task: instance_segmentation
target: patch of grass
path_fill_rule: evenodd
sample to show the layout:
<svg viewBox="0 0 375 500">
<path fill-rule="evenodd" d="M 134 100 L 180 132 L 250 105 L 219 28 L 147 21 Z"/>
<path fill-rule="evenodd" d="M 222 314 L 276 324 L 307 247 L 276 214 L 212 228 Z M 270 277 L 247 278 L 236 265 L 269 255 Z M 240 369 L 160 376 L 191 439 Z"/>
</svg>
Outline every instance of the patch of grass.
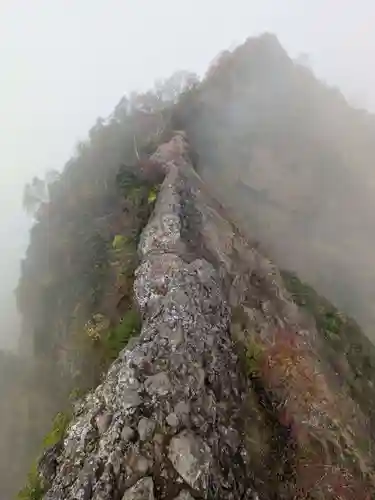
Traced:
<svg viewBox="0 0 375 500">
<path fill-rule="evenodd" d="M 72 417 L 71 412 L 60 412 L 54 417 L 51 431 L 46 435 L 43 441 L 44 448 L 48 448 L 60 442 L 63 438 L 65 434 Z"/>
<path fill-rule="evenodd" d="M 148 203 L 150 204 L 155 202 L 157 197 L 157 187 L 153 186 L 149 191 L 148 196 Z"/>
<path fill-rule="evenodd" d="M 249 377 L 253 378 L 259 376 L 264 353 L 264 347 L 258 342 L 253 339 L 247 345 L 246 356 L 245 360 L 246 366 L 246 370 L 249 376 Z"/>
<path fill-rule="evenodd" d="M 104 355 L 105 360 L 110 361 L 116 359 L 120 351 L 125 348 L 131 338 L 139 334 L 141 326 L 141 318 L 139 312 L 134 308 L 126 312 L 119 325 L 109 330 L 100 340 Z"/>
<path fill-rule="evenodd" d="M 326 338 L 334 340 L 336 336 L 341 335 L 345 322 L 345 316 L 331 304 L 328 300 L 318 295 L 313 288 L 299 280 L 297 276 L 292 273 L 284 271 L 282 274 L 285 286 L 291 295 L 295 303 L 310 313 L 315 319 L 318 329 L 323 333 Z"/>
<path fill-rule="evenodd" d="M 342 326 L 342 321 L 338 314 L 332 311 L 326 311 L 323 315 L 321 320 L 323 328 L 327 333 L 331 333 L 337 335 L 339 334 Z"/>
<path fill-rule="evenodd" d="M 112 246 L 115 250 L 119 250 L 120 251 L 127 247 L 125 246 L 128 245 L 131 240 L 131 238 L 123 236 L 124 235 L 118 234 L 116 234 L 112 242 Z"/>
<path fill-rule="evenodd" d="M 34 464 L 27 476 L 27 482 L 24 488 L 23 487 L 17 495 L 17 500 L 42 500 L 44 493 L 44 489 L 42 486 L 37 470 L 37 466 L 38 465 Z"/>
<path fill-rule="evenodd" d="M 17 500 L 42 500 L 45 491 L 38 473 L 38 460 L 33 465 L 28 474 L 25 487 L 21 489 L 17 496 Z M 63 439 L 72 417 L 71 412 L 59 412 L 53 420 L 52 427 L 49 433 L 43 438 L 43 450 L 47 449 L 57 444 Z"/>
<path fill-rule="evenodd" d="M 324 340 L 324 347 L 320 353 L 321 357 L 331 365 L 340 378 L 341 382 L 348 390 L 350 395 L 359 406 L 364 414 L 369 420 L 371 430 L 375 425 L 375 348 L 356 322 L 333 306 L 328 300 L 321 296 L 311 287 L 300 281 L 294 273 L 284 271 L 282 274 L 285 286 L 292 296 L 294 302 L 314 317 L 318 331 Z"/>
</svg>

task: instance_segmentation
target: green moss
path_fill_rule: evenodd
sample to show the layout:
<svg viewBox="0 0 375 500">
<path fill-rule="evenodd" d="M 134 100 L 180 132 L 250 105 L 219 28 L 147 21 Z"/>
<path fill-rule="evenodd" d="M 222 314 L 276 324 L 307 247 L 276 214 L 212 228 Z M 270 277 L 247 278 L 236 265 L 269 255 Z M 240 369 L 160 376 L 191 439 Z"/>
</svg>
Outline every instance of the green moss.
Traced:
<svg viewBox="0 0 375 500">
<path fill-rule="evenodd" d="M 260 366 L 263 356 L 264 349 L 262 345 L 258 342 L 252 339 L 247 345 L 246 356 L 245 360 L 246 366 L 246 370 L 249 377 L 257 377 L 260 372 Z"/>
<path fill-rule="evenodd" d="M 123 250 L 129 242 L 130 240 L 130 238 L 124 236 L 119 234 L 116 234 L 114 238 L 112 244 L 113 248 L 116 250 Z"/>
<path fill-rule="evenodd" d="M 37 468 L 36 464 L 34 464 L 27 477 L 27 482 L 24 488 L 19 492 L 17 496 L 17 500 L 40 500 L 43 498 L 44 492 L 40 479 L 38 475 Z"/>
<path fill-rule="evenodd" d="M 314 316 L 318 329 L 325 335 L 323 336 L 333 339 L 335 335 L 339 335 L 345 322 L 344 317 L 329 301 L 318 295 L 313 288 L 299 280 L 297 276 L 292 273 L 284 271 L 282 274 L 285 286 L 292 296 L 294 302 Z"/>
<path fill-rule="evenodd" d="M 43 441 L 43 450 L 47 449 L 57 444 L 63 439 L 72 416 L 70 412 L 59 412 L 53 420 L 52 427 L 49 433 L 45 437 Z M 45 492 L 38 474 L 37 466 L 38 460 L 33 465 L 27 476 L 27 481 L 25 487 L 17 494 L 17 500 L 41 500 Z"/>
<path fill-rule="evenodd" d="M 337 313 L 330 311 L 328 311 L 323 313 L 322 320 L 321 319 L 323 329 L 329 334 L 333 334 L 338 335 L 340 332 L 342 324 L 342 320 L 341 319 Z"/>
<path fill-rule="evenodd" d="M 317 294 L 313 288 L 302 282 L 292 273 L 283 271 L 282 274 L 285 286 L 292 296 L 294 302 L 314 317 L 319 332 L 324 341 L 320 354 L 325 361 L 329 363 L 340 377 L 341 382 L 346 386 L 353 399 L 357 402 L 364 413 L 369 419 L 371 426 L 375 426 L 375 390 L 375 348 L 355 321 L 334 307 L 329 301 Z"/>
<path fill-rule="evenodd" d="M 141 326 L 141 318 L 139 312 L 133 308 L 125 314 L 118 326 L 109 330 L 107 334 L 102 337 L 100 341 L 103 349 L 105 360 L 110 362 L 116 358 L 121 350 L 126 346 L 131 338 L 139 334 Z"/>
<path fill-rule="evenodd" d="M 66 432 L 68 426 L 71 420 L 72 416 L 70 412 L 60 412 L 54 417 L 51 431 L 46 435 L 43 441 L 44 448 L 48 448 L 53 446 L 62 440 Z"/>
<path fill-rule="evenodd" d="M 152 187 L 149 191 L 148 196 L 148 203 L 150 204 L 156 201 L 157 195 L 157 189 L 156 187 Z"/>
</svg>

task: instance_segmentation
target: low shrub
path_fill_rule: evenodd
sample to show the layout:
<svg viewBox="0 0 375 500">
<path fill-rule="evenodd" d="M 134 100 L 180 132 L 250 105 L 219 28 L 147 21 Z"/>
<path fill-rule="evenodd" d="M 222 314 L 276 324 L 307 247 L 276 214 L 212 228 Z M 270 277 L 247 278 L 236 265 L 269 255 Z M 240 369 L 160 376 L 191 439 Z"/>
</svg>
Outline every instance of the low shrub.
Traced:
<svg viewBox="0 0 375 500">
<path fill-rule="evenodd" d="M 141 325 L 141 318 L 139 312 L 134 308 L 126 312 L 119 325 L 111 329 L 101 337 L 100 342 L 103 352 L 105 360 L 110 362 L 116 358 L 121 350 L 125 348 L 131 338 L 139 334 Z"/>
<path fill-rule="evenodd" d="M 38 473 L 36 464 L 34 464 L 27 476 L 27 482 L 24 488 L 21 489 L 17 496 L 17 500 L 40 500 L 43 498 L 44 492 Z"/>
<path fill-rule="evenodd" d="M 72 416 L 70 412 L 59 412 L 53 420 L 52 427 L 49 433 L 45 437 L 43 441 L 43 448 L 41 454 L 45 450 L 59 443 L 64 437 Z M 17 500 L 41 500 L 45 492 L 40 478 L 38 472 L 38 460 L 33 465 L 28 474 L 26 485 L 20 491 L 17 496 Z"/>
</svg>

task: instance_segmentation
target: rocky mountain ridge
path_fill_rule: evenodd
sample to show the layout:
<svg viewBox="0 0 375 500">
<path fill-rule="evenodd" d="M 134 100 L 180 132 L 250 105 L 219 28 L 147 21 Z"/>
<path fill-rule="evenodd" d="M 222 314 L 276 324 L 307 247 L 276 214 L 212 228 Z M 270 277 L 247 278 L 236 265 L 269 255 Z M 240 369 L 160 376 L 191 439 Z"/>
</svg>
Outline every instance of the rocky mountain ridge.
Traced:
<svg viewBox="0 0 375 500">
<path fill-rule="evenodd" d="M 107 500 L 195 499 L 292 499 L 296 498 L 373 499 L 375 479 L 368 415 L 340 385 L 339 377 L 324 355 L 325 344 L 312 318 L 305 315 L 292 300 L 276 267 L 240 234 L 223 208 L 210 194 L 205 184 L 191 165 L 188 142 L 184 133 L 177 133 L 170 142 L 160 146 L 151 159 L 164 170 L 165 177 L 158 194 L 154 211 L 141 235 L 138 250 L 141 260 L 135 274 L 134 297 L 142 317 L 142 329 L 139 337 L 131 341 L 112 365 L 101 384 L 76 405 L 73 418 L 63 439 L 45 451 L 37 467 L 46 500 L 83 499 Z"/>
<path fill-rule="evenodd" d="M 23 483 L 17 500 L 40 500 L 44 498 L 120 498 L 124 497 L 192 498 L 373 498 L 375 403 L 375 348 L 369 339 L 373 339 L 372 171 L 375 122 L 373 114 L 351 107 L 340 92 L 317 80 L 311 69 L 291 59 L 273 34 L 264 34 L 216 57 L 203 78 L 182 70 L 148 91 L 124 96 L 107 119 L 99 118 L 62 169 L 31 180 L 25 187 L 24 206 L 34 220 L 16 294 L 22 321 L 19 356 L 0 358 L 0 399 L 3 422 L 0 432 L 0 497 L 11 498 Z M 358 319 L 368 338 L 356 322 L 341 311 Z M 265 256 L 271 255 L 280 271 Z M 324 293 L 338 308 L 318 294 Z M 291 271 L 315 287 L 318 293 Z"/>
</svg>

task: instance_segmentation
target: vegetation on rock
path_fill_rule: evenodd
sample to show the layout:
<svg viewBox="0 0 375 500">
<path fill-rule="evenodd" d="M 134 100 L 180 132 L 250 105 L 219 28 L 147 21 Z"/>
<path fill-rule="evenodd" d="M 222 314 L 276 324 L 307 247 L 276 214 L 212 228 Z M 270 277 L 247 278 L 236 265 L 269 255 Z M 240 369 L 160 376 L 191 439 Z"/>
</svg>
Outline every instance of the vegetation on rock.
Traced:
<svg viewBox="0 0 375 500">
<path fill-rule="evenodd" d="M 141 323 L 140 313 L 134 308 L 125 313 L 125 314 L 118 325 L 110 329 L 102 335 L 99 338 L 100 349 L 103 353 L 105 364 L 116 359 L 121 350 L 125 348 L 131 338 L 139 334 Z"/>
<path fill-rule="evenodd" d="M 17 500 L 41 500 L 45 492 L 45 488 L 39 474 L 38 467 L 39 458 L 35 462 L 27 475 L 27 481 L 25 486 L 20 491 L 17 496 Z M 54 418 L 50 432 L 44 437 L 43 444 L 43 449 L 49 449 L 62 441 L 72 417 L 71 412 L 59 412 Z"/>
<path fill-rule="evenodd" d="M 335 372 L 342 390 L 347 390 L 358 404 L 369 420 L 369 429 L 374 439 L 375 411 L 375 347 L 364 334 L 356 322 L 339 310 L 307 284 L 301 282 L 295 274 L 283 271 L 284 284 L 291 294 L 294 301 L 303 309 L 313 316 L 322 339 L 321 357 Z"/>
<path fill-rule="evenodd" d="M 37 469 L 37 465 L 35 464 L 30 471 L 27 476 L 27 483 L 25 487 L 19 492 L 17 496 L 17 500 L 41 500 L 45 492 L 40 480 Z"/>
</svg>

